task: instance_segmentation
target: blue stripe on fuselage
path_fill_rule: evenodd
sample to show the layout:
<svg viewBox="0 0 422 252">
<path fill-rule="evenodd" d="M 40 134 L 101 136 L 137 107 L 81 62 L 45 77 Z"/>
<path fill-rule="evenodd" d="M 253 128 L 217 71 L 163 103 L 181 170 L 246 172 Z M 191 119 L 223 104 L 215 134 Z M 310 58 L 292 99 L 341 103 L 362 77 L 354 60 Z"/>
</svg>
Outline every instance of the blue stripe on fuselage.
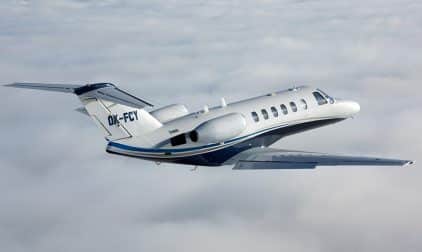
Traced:
<svg viewBox="0 0 422 252">
<path fill-rule="evenodd" d="M 201 146 L 188 148 L 168 149 L 145 148 L 131 146 L 123 144 L 110 141 L 107 146 L 110 146 L 130 151 L 136 151 L 148 153 L 176 153 L 192 151 L 210 148 L 226 144 L 232 143 L 232 142 L 247 138 L 254 135 L 258 135 L 263 133 L 267 131 L 271 131 L 285 126 L 288 124 L 285 124 L 277 126 L 267 129 L 263 130 L 244 136 L 236 138 L 226 141 L 223 143 L 215 143 Z"/>
</svg>

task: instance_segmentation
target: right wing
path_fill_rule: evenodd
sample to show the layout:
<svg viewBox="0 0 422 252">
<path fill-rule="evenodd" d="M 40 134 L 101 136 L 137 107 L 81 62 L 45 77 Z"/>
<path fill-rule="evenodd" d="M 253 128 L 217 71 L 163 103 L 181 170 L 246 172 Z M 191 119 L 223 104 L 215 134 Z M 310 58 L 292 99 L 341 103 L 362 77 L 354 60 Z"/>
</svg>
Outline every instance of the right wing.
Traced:
<svg viewBox="0 0 422 252">
<path fill-rule="evenodd" d="M 413 164 L 415 162 L 408 160 L 388 159 L 372 157 L 349 156 L 325 154 L 321 153 L 307 152 L 272 149 L 268 148 L 262 149 L 253 149 L 241 155 L 233 169 L 239 170 L 250 169 L 312 169 L 318 166 L 401 166 Z"/>
</svg>

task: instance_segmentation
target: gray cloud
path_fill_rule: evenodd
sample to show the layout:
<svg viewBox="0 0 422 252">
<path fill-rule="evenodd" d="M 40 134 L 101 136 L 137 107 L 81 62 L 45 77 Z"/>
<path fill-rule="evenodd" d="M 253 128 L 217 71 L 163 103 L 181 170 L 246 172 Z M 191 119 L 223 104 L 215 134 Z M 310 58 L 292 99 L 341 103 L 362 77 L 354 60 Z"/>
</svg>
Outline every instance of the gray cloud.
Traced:
<svg viewBox="0 0 422 252">
<path fill-rule="evenodd" d="M 274 147 L 356 154 L 366 154 L 417 159 L 422 150 L 419 115 L 421 111 L 419 94 L 422 62 L 419 51 L 422 40 L 422 5 L 417 1 L 236 1 L 116 1 L 47 0 L 43 1 L 7 1 L 0 9 L 0 70 L 2 82 L 26 81 L 73 82 L 111 81 L 159 106 L 180 101 L 193 109 L 216 104 L 221 95 L 231 101 L 296 85 L 307 84 L 319 86 L 335 96 L 358 100 L 362 106 L 362 113 L 353 120 L 284 139 Z M 420 251 L 422 247 L 419 235 L 422 231 L 419 165 L 405 168 L 322 168 L 312 171 L 233 172 L 229 168 L 202 168 L 194 174 L 185 166 L 164 164 L 160 166 L 145 161 L 107 155 L 104 151 L 105 141 L 90 120 L 72 110 L 80 106 L 76 98 L 63 95 L 2 88 L 0 146 L 0 251 L 132 251 L 136 250 L 161 251 L 177 250 L 190 251 L 282 251 Z"/>
</svg>

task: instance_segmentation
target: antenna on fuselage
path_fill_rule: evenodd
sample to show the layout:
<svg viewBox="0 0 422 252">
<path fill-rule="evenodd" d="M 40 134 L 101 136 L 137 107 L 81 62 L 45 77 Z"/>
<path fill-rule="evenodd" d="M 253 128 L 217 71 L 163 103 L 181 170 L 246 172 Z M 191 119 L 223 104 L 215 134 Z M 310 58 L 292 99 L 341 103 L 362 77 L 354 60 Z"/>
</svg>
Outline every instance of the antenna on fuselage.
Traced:
<svg viewBox="0 0 422 252">
<path fill-rule="evenodd" d="M 205 113 L 208 113 L 209 112 L 209 108 L 208 105 L 205 105 L 203 109 L 204 114 Z"/>
<path fill-rule="evenodd" d="M 299 89 L 295 84 L 292 88 L 288 89 L 288 91 L 298 91 Z"/>
<path fill-rule="evenodd" d="M 226 101 L 224 97 L 222 97 L 221 100 L 221 106 L 222 108 L 227 107 L 227 105 Z"/>
</svg>

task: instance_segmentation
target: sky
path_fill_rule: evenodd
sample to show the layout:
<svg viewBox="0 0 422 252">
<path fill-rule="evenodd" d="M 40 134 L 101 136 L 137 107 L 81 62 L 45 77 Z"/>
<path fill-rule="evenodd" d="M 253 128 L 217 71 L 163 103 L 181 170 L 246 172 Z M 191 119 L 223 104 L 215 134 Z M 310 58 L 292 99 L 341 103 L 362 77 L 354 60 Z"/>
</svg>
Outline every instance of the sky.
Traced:
<svg viewBox="0 0 422 252">
<path fill-rule="evenodd" d="M 185 0 L 155 1 L 115 0 L 94 1 L 72 0 L 4 0 L 0 6 L 0 84 L 21 81 L 77 83 L 110 82 L 158 106 L 183 102 L 192 112 L 207 104 L 216 106 L 223 95 L 228 102 L 300 85 L 315 85 L 333 96 L 359 101 L 362 112 L 352 120 L 283 139 L 273 147 L 343 154 L 365 155 L 418 160 L 422 149 L 420 93 L 422 89 L 422 2 L 414 0 L 358 0 L 354 1 L 302 0 L 230 0 L 201 1 Z M 324 251 L 422 251 L 422 182 L 422 173 L 420 164 L 402 168 L 362 167 L 323 167 L 309 171 L 232 171 L 230 167 L 202 167 L 194 173 L 189 166 L 166 164 L 158 166 L 151 162 L 106 154 L 103 135 L 90 120 L 74 110 L 80 106 L 78 99 L 67 94 L 0 88 L 1 123 L 0 140 L 0 251 L 16 252 L 83 251 L 289 251 L 293 252 Z"/>
</svg>

